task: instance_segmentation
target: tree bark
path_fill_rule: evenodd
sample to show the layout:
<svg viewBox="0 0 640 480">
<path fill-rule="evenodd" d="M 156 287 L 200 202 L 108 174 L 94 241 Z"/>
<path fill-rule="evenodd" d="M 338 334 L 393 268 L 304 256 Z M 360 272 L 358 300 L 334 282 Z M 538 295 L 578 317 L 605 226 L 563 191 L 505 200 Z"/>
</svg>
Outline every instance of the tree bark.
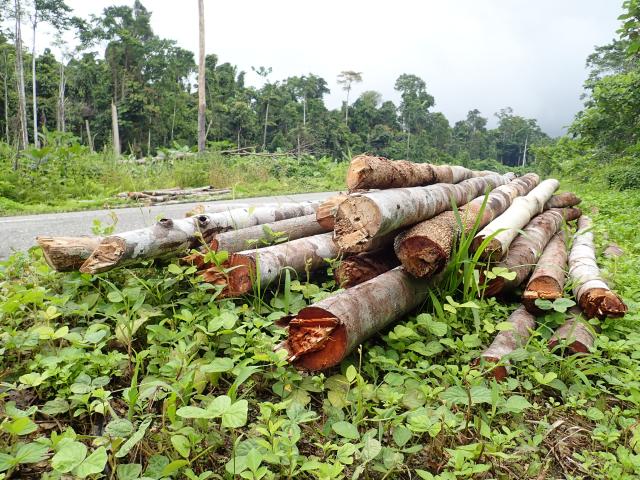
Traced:
<svg viewBox="0 0 640 480">
<path fill-rule="evenodd" d="M 544 209 L 557 208 L 563 208 L 576 206 L 581 203 L 581 199 L 572 192 L 564 192 L 559 194 L 555 194 L 545 203 Z"/>
<path fill-rule="evenodd" d="M 462 233 L 467 235 L 475 228 L 482 228 L 505 211 L 517 196 L 527 195 L 539 182 L 539 176 L 533 173 L 529 173 L 506 184 L 497 187 L 489 193 L 480 218 L 480 212 L 485 201 L 485 195 L 479 196 L 459 209 L 459 221 L 454 212 L 446 211 L 430 219 L 420 223 L 398 236 L 395 241 L 395 252 L 407 271 L 417 277 L 428 277 L 442 270 L 450 259 L 454 245 Z"/>
<path fill-rule="evenodd" d="M 488 238 L 492 236 L 482 253 L 480 257 L 486 260 L 492 259 L 501 260 L 507 252 L 509 246 L 518 235 L 518 231 L 527 225 L 534 216 L 542 212 L 545 204 L 560 184 L 556 179 L 549 179 L 542 182 L 526 196 L 514 199 L 510 207 L 501 215 L 490 223 L 477 234 L 472 243 L 471 249 L 476 252 Z"/>
<path fill-rule="evenodd" d="M 40 236 L 35 239 L 42 249 L 44 257 L 49 266 L 56 270 L 61 272 L 78 270 L 81 266 L 99 245 L 103 237 L 88 236 L 70 237 L 46 237 Z"/>
<path fill-rule="evenodd" d="M 569 256 L 569 276 L 573 283 L 573 292 L 578 303 L 587 318 L 597 317 L 601 319 L 608 317 L 622 317 L 627 312 L 627 307 L 619 296 L 612 292 L 605 282 L 597 265 L 594 246 L 592 229 L 592 220 L 584 215 L 578 222 L 578 230 L 574 236 L 573 243 Z"/>
<path fill-rule="evenodd" d="M 430 282 L 422 279 L 415 279 L 401 268 L 397 267 L 357 286 L 343 291 L 303 309 L 295 316 L 285 318 L 280 323 L 288 329 L 288 338 L 276 348 L 287 351 L 289 361 L 299 368 L 313 371 L 326 369 L 337 365 L 359 345 L 371 336 L 379 332 L 418 306 L 427 298 Z"/>
<path fill-rule="evenodd" d="M 521 306 L 510 315 L 507 321 L 514 326 L 511 330 L 503 330 L 498 333 L 489 347 L 481 353 L 480 358 L 474 363 L 478 364 L 482 361 L 499 364 L 490 370 L 489 374 L 499 381 L 503 380 L 508 376 L 507 366 L 501 362 L 504 357 L 510 354 L 518 348 L 523 347 L 527 342 L 532 332 L 536 327 L 535 317 L 526 311 L 525 306 Z"/>
<path fill-rule="evenodd" d="M 37 3 L 34 1 L 34 10 L 32 24 L 32 72 L 32 98 L 33 120 L 33 139 L 35 148 L 39 148 L 38 128 L 37 105 L 37 98 L 36 53 L 36 36 L 38 17 Z"/>
<path fill-rule="evenodd" d="M 353 194 L 338 207 L 335 224 L 335 238 L 342 251 L 355 253 L 369 249 L 368 245 L 372 239 L 387 234 L 400 228 L 421 222 L 451 208 L 452 202 L 460 206 L 485 192 L 513 180 L 513 174 L 502 175 L 490 175 L 469 179 L 456 184 L 439 184 L 423 187 L 404 188 L 376 191 L 363 194 Z"/>
<path fill-rule="evenodd" d="M 112 136 L 114 155 L 118 158 L 121 154 L 121 150 L 119 132 L 118 117 L 117 106 L 113 100 L 111 104 L 112 122 Z"/>
<path fill-rule="evenodd" d="M 502 261 L 495 265 L 499 267 L 503 267 L 517 274 L 513 280 L 508 280 L 503 277 L 499 276 L 489 281 L 484 292 L 488 297 L 513 290 L 525 281 L 535 266 L 543 251 L 551 239 L 560 229 L 565 221 L 575 220 L 582 214 L 578 208 L 572 207 L 566 209 L 551 209 L 533 218 L 511 245 L 507 254 Z"/>
<path fill-rule="evenodd" d="M 316 218 L 317 222 L 328 230 L 332 230 L 335 225 L 335 218 L 339 205 L 348 198 L 348 195 L 342 193 L 329 198 L 320 204 L 316 213 Z"/>
<path fill-rule="evenodd" d="M 553 349 L 561 342 L 565 343 L 569 353 L 576 354 L 588 354 L 593 346 L 595 339 L 595 335 L 583 319 L 581 310 L 576 306 L 569 310 L 570 316 L 563 325 L 556 330 L 548 342 L 549 349 Z"/>
<path fill-rule="evenodd" d="M 90 149 L 90 150 L 93 154 L 94 150 L 93 137 L 92 137 L 90 128 L 89 121 L 88 119 L 85 119 L 85 125 L 87 137 L 88 145 Z"/>
<path fill-rule="evenodd" d="M 4 55 L 4 64 L 5 70 L 3 78 L 4 96 L 4 110 L 5 132 L 5 139 L 7 144 L 10 144 L 9 117 L 9 111 L 8 88 L 8 60 L 7 55 L 5 50 Z"/>
<path fill-rule="evenodd" d="M 205 32 L 204 9 L 204 0 L 198 0 L 199 28 L 199 56 L 198 79 L 198 153 L 204 153 L 206 146 L 206 86 L 205 69 L 206 65 L 205 52 Z"/>
<path fill-rule="evenodd" d="M 65 132 L 66 128 L 66 118 L 65 103 L 66 89 L 65 70 L 64 66 L 63 59 L 60 64 L 59 76 L 60 75 L 58 96 L 56 121 L 57 125 L 57 129 L 62 132 Z"/>
<path fill-rule="evenodd" d="M 29 145 L 28 136 L 28 132 L 25 89 L 23 53 L 21 30 L 21 7 L 20 0 L 15 0 L 14 3 L 16 12 L 15 37 L 16 58 L 15 58 L 17 78 L 18 102 L 19 139 L 18 146 L 19 149 L 24 149 Z"/>
<path fill-rule="evenodd" d="M 430 185 L 436 183 L 456 183 L 474 177 L 476 173 L 464 167 L 443 165 L 433 165 L 425 163 L 416 163 L 403 160 L 390 160 L 383 157 L 364 155 L 358 155 L 352 159 L 347 175 L 347 185 L 350 191 L 361 189 L 380 189 L 413 187 Z"/>
<path fill-rule="evenodd" d="M 350 288 L 365 282 L 386 272 L 398 266 L 400 262 L 394 253 L 392 249 L 389 248 L 368 252 L 361 253 L 344 259 L 340 262 L 339 266 L 334 269 L 334 277 L 336 284 L 342 288 Z"/>
<path fill-rule="evenodd" d="M 522 302 L 527 311 L 535 315 L 539 315 L 544 312 L 536 306 L 535 301 L 541 299 L 553 301 L 563 296 L 563 291 L 566 279 L 567 261 L 567 250 L 564 232 L 562 229 L 552 238 L 544 249 L 524 292 L 522 298 Z"/>
<path fill-rule="evenodd" d="M 190 248 L 195 248 L 208 241 L 216 234 L 227 231 L 315 213 L 315 204 L 274 207 L 242 208 L 216 213 L 203 213 L 187 218 L 174 220 L 165 218 L 158 221 L 154 226 L 122 233 L 104 238 L 98 247 L 80 268 L 83 273 L 97 273 L 155 258 L 163 258 L 180 255 Z"/>
</svg>

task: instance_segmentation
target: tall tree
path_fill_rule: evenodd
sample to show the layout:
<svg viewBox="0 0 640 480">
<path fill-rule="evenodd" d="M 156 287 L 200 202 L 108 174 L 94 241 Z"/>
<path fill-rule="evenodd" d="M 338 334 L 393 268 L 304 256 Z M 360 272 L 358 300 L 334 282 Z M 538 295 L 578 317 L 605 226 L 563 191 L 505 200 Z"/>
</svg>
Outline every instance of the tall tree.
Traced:
<svg viewBox="0 0 640 480">
<path fill-rule="evenodd" d="M 353 82 L 354 83 L 358 83 L 362 82 L 362 72 L 350 71 L 342 71 L 337 78 L 337 83 L 342 86 L 343 90 L 347 92 L 345 104 L 345 125 L 348 125 L 349 103 L 349 97 Z"/>
<path fill-rule="evenodd" d="M 205 32 L 204 9 L 204 0 L 198 0 L 199 28 L 199 57 L 198 80 L 198 153 L 204 153 L 206 146 L 206 84 L 205 71 L 206 67 L 205 62 Z"/>
<path fill-rule="evenodd" d="M 20 0 L 14 0 L 15 34 L 15 48 L 16 52 L 15 59 L 17 79 L 18 101 L 18 129 L 19 135 L 18 148 L 22 149 L 26 148 L 29 142 L 28 137 L 27 114 L 26 109 L 25 81 L 24 76 L 23 49 L 21 28 L 22 16 L 22 6 Z"/>
</svg>

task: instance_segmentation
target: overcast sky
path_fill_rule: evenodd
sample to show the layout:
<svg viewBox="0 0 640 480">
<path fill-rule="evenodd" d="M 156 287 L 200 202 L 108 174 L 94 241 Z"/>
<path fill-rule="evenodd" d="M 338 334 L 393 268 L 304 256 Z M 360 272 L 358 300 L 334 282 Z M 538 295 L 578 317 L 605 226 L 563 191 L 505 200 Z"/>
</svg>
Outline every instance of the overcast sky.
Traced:
<svg viewBox="0 0 640 480">
<path fill-rule="evenodd" d="M 352 100 L 363 90 L 375 90 L 398 103 L 398 95 L 393 88 L 395 80 L 402 73 L 416 74 L 425 80 L 428 90 L 436 99 L 435 110 L 443 112 L 452 123 L 465 117 L 468 110 L 477 108 L 494 124 L 493 113 L 506 106 L 512 106 L 516 114 L 538 119 L 543 130 L 552 135 L 560 135 L 582 105 L 579 99 L 586 74 L 585 60 L 595 46 L 608 43 L 615 37 L 622 0 L 427 0 L 326 0 L 322 1 L 286 0 L 205 0 L 206 22 L 206 50 L 246 71 L 248 84 L 259 85 L 258 79 L 251 71 L 251 65 L 273 67 L 272 80 L 310 73 L 321 75 L 328 83 L 332 93 L 325 99 L 330 107 L 338 107 L 345 94 L 336 83 L 336 76 L 342 70 L 363 71 L 363 82 L 353 87 Z M 152 14 L 152 25 L 156 35 L 177 40 L 180 46 L 197 51 L 197 0 L 142 0 Z M 77 15 L 85 17 L 113 4 L 133 4 L 133 0 L 67 0 Z"/>
</svg>

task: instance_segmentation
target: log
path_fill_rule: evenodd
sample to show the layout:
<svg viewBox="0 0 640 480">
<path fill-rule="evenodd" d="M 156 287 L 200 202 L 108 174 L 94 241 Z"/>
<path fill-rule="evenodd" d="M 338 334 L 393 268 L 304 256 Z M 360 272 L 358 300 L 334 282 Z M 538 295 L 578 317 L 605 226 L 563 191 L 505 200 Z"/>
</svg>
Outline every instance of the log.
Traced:
<svg viewBox="0 0 640 480">
<path fill-rule="evenodd" d="M 350 288 L 369 280 L 398 266 L 400 262 L 391 248 L 370 252 L 365 252 L 346 258 L 341 261 L 339 266 L 334 269 L 334 277 L 337 285 L 343 288 Z"/>
<path fill-rule="evenodd" d="M 78 270 L 80 267 L 99 245 L 103 237 L 91 236 L 83 236 L 71 237 L 63 236 L 59 237 L 37 236 L 36 240 L 38 244 L 42 249 L 45 260 L 50 267 L 60 272 Z"/>
<path fill-rule="evenodd" d="M 480 212 L 485 201 L 485 195 L 479 196 L 459 209 L 460 223 L 454 212 L 447 211 L 423 222 L 419 223 L 396 238 L 394 246 L 396 254 L 407 271 L 417 277 L 428 277 L 442 270 L 450 259 L 454 245 L 462 233 L 468 235 L 477 223 L 477 228 L 482 228 L 507 209 L 515 198 L 527 194 L 539 183 L 539 176 L 534 173 L 530 173 L 505 184 L 497 187 L 488 194 L 485 207 L 480 218 Z"/>
<path fill-rule="evenodd" d="M 321 202 L 314 200 L 315 201 L 292 202 L 279 202 L 267 203 L 260 205 L 250 204 L 246 208 L 251 215 L 255 209 L 262 208 L 267 208 L 277 210 L 281 210 L 298 209 L 303 208 L 307 212 L 309 207 L 313 209 L 308 213 L 303 214 L 305 215 L 315 213 Z M 206 214 L 211 213 L 218 213 L 221 211 L 231 212 L 229 208 L 222 210 L 220 205 L 216 205 L 215 200 L 214 202 L 197 205 L 194 209 L 186 213 L 185 217 L 193 216 L 202 213 Z M 288 219 L 292 217 L 284 217 Z"/>
<path fill-rule="evenodd" d="M 576 206 L 581 203 L 581 199 L 572 192 L 565 192 L 553 195 L 546 203 L 544 209 L 557 208 L 563 208 Z"/>
<path fill-rule="evenodd" d="M 586 324 L 582 316 L 582 313 L 579 308 L 574 307 L 569 310 L 570 315 L 563 325 L 558 328 L 549 340 L 548 345 L 550 349 L 555 348 L 561 341 L 566 344 L 569 353 L 576 354 L 586 354 L 590 352 L 595 340 L 595 336 L 592 330 Z"/>
<path fill-rule="evenodd" d="M 556 179 L 549 179 L 544 181 L 525 196 L 514 199 L 511 205 L 505 212 L 482 229 L 473 240 L 471 247 L 474 252 L 478 250 L 486 239 L 492 236 L 481 255 L 484 260 L 499 260 L 503 258 L 512 242 L 518 234 L 518 231 L 525 227 L 534 216 L 542 212 L 545 204 L 560 184 Z"/>
<path fill-rule="evenodd" d="M 516 238 L 511 245 L 507 254 L 502 261 L 495 265 L 516 273 L 515 279 L 509 280 L 499 276 L 489 281 L 484 292 L 485 295 L 492 296 L 513 290 L 525 281 L 537 263 L 544 249 L 551 239 L 561 228 L 565 220 L 569 221 L 574 220 L 580 216 L 582 212 L 577 208 L 572 207 L 564 209 L 551 209 L 533 218 L 520 234 Z"/>
<path fill-rule="evenodd" d="M 328 230 L 333 230 L 335 223 L 335 216 L 338 208 L 341 203 L 348 198 L 348 195 L 342 193 L 329 198 L 320 204 L 316 212 L 316 218 L 317 222 Z"/>
<path fill-rule="evenodd" d="M 608 317 L 622 317 L 627 311 L 627 307 L 619 296 L 612 292 L 602 277 L 596 261 L 591 218 L 584 216 L 578 221 L 578 230 L 574 236 L 573 243 L 569 256 L 569 276 L 573 283 L 573 291 L 577 302 L 587 318 L 597 317 L 601 319 Z"/>
<path fill-rule="evenodd" d="M 288 359 L 298 368 L 312 371 L 323 370 L 337 365 L 359 345 L 371 336 L 377 333 L 421 304 L 428 296 L 430 281 L 422 279 L 416 279 L 404 271 L 401 267 L 397 267 L 370 280 L 336 294 L 301 310 L 298 314 L 283 319 L 278 323 L 287 328 L 288 338 L 275 348 L 286 351 Z"/>
<path fill-rule="evenodd" d="M 473 363 L 477 365 L 482 361 L 493 363 L 500 363 L 503 358 L 513 352 L 518 348 L 525 346 L 532 332 L 536 327 L 535 317 L 528 312 L 522 305 L 511 314 L 507 321 L 513 325 L 512 330 L 503 330 L 498 333 L 489 347 L 481 353 L 480 357 Z M 508 376 L 507 366 L 504 364 L 499 364 L 491 369 L 489 374 L 499 381 L 503 380 Z"/>
<path fill-rule="evenodd" d="M 553 301 L 563 296 L 563 291 L 566 279 L 567 265 L 567 261 L 568 257 L 564 231 L 562 230 L 553 236 L 544 249 L 540 257 L 522 296 L 522 302 L 527 311 L 535 315 L 539 315 L 544 312 L 536 306 L 535 301 L 541 299 Z"/>
<path fill-rule="evenodd" d="M 105 237 L 100 244 L 80 268 L 80 272 L 93 274 L 155 258 L 163 258 L 175 256 L 210 240 L 216 233 L 307 215 L 314 214 L 316 205 L 294 205 L 286 207 L 274 207 L 243 208 L 217 213 L 205 213 L 182 219 L 161 219 L 154 226 Z"/>
<path fill-rule="evenodd" d="M 390 189 L 352 195 L 338 206 L 335 225 L 335 239 L 342 251 L 355 253 L 367 250 L 372 239 L 382 236 L 396 230 L 428 219 L 451 208 L 452 202 L 459 206 L 463 205 L 486 191 L 509 182 L 514 178 L 513 174 L 502 175 L 488 175 L 469 179 L 456 184 L 447 184 L 443 183 L 422 187 Z"/>
</svg>

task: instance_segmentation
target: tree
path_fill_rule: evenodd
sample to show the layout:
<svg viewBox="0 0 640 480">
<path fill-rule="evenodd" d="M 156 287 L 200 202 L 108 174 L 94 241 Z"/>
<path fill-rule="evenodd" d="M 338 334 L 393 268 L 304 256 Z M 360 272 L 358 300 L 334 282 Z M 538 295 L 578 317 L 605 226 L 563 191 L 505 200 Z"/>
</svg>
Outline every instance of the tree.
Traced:
<svg viewBox="0 0 640 480">
<path fill-rule="evenodd" d="M 198 80 L 198 153 L 204 153 L 206 146 L 206 105 L 205 52 L 205 35 L 204 12 L 204 0 L 198 0 L 199 26 L 199 57 Z"/>
<path fill-rule="evenodd" d="M 426 83 L 420 78 L 415 75 L 409 74 L 402 74 L 397 79 L 394 86 L 395 90 L 400 92 L 402 100 L 399 109 L 401 113 L 403 126 L 406 133 L 406 155 L 409 159 L 410 143 L 411 133 L 416 134 L 423 130 L 426 126 L 428 109 L 435 105 L 435 98 L 426 92 Z"/>
<path fill-rule="evenodd" d="M 362 72 L 350 71 L 342 71 L 337 78 L 337 83 L 342 86 L 343 90 L 347 92 L 346 96 L 345 107 L 345 125 L 348 125 L 349 101 L 349 96 L 353 83 L 358 83 L 362 82 Z"/>
<path fill-rule="evenodd" d="M 262 151 L 266 150 L 267 129 L 268 125 L 270 104 L 274 96 L 276 85 L 270 83 L 266 80 L 272 71 L 272 67 L 265 68 L 263 65 L 258 68 L 252 67 L 253 71 L 265 80 L 265 84 L 262 89 L 263 95 L 265 103 L 262 143 Z"/>
<path fill-rule="evenodd" d="M 28 132 L 26 106 L 25 86 L 24 75 L 23 51 L 21 27 L 22 15 L 22 8 L 20 0 L 14 0 L 15 34 L 15 49 L 16 53 L 15 58 L 17 77 L 18 103 L 18 129 L 19 135 L 18 148 L 23 149 L 27 147 L 28 143 Z"/>
</svg>

